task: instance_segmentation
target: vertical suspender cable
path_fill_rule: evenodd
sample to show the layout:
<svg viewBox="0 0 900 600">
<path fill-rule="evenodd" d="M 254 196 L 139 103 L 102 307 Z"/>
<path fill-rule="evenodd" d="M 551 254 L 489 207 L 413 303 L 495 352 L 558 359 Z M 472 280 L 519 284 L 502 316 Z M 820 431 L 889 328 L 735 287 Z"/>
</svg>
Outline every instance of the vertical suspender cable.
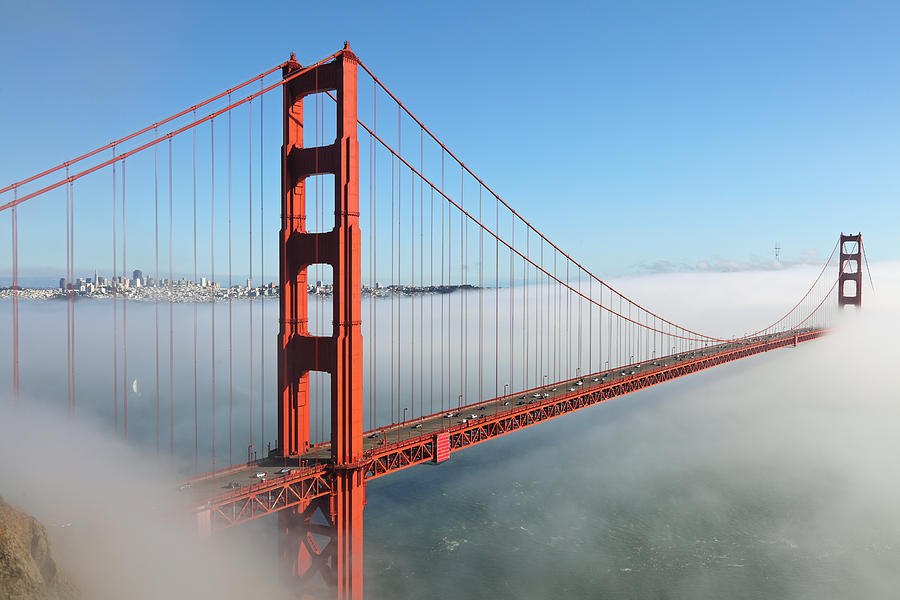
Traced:
<svg viewBox="0 0 900 600">
<path fill-rule="evenodd" d="M 12 232 L 11 236 L 12 246 L 12 339 L 13 365 L 13 403 L 14 407 L 18 407 L 19 401 L 19 364 L 18 299 L 18 240 L 17 217 L 17 208 L 15 205 L 11 211 L 11 226 Z M 14 200 L 17 200 L 17 188 L 14 188 Z"/>
<path fill-rule="evenodd" d="M 118 435 L 118 330 L 118 320 L 117 309 L 118 305 L 117 290 L 117 251 L 116 228 L 117 224 L 116 213 L 117 204 L 116 197 L 116 193 L 117 189 L 116 184 L 115 161 L 112 164 L 112 251 L 113 262 L 112 279 L 111 283 L 113 299 L 113 369 L 114 425 L 116 435 Z M 115 146 L 111 150 L 115 158 Z"/>
<path fill-rule="evenodd" d="M 579 376 L 584 374 L 581 373 L 582 365 L 583 341 L 582 337 L 583 325 L 583 297 L 581 293 L 581 283 L 582 279 L 581 274 L 581 268 L 577 266 L 578 284 L 578 333 L 577 342 L 578 346 L 577 359 L 577 373 Z"/>
<path fill-rule="evenodd" d="M 377 86 L 373 81 L 373 132 L 370 136 L 371 150 L 371 216 L 372 242 L 372 267 L 371 277 L 374 291 L 375 273 L 377 262 L 377 231 L 376 227 L 377 219 L 376 213 L 377 207 L 377 157 L 374 136 L 377 131 Z M 378 418 L 377 407 L 377 374 L 378 364 L 375 355 L 375 351 L 378 347 L 377 341 L 378 325 L 375 316 L 376 312 L 373 296 L 372 313 L 372 357 L 373 363 L 372 372 L 371 397 L 373 420 L 373 428 L 377 427 Z"/>
<path fill-rule="evenodd" d="M 523 335 L 522 348 L 524 368 L 523 371 L 523 389 L 527 389 L 530 387 L 529 382 L 529 374 L 530 374 L 528 354 L 529 341 L 528 337 L 529 333 L 528 320 L 529 322 L 528 304 L 527 300 L 528 294 L 528 260 L 523 260 L 523 284 L 522 288 L 523 298 L 523 321 L 522 325 L 523 329 Z M 527 259 L 530 259 L 530 229 L 526 227 L 526 250 L 525 255 Z"/>
<path fill-rule="evenodd" d="M 193 362 L 194 408 L 195 425 L 194 472 L 198 471 L 199 451 L 199 429 L 198 360 L 198 289 L 197 234 L 198 229 L 197 212 L 197 140 L 196 127 L 192 131 L 192 140 L 193 144 L 192 155 L 193 216 L 193 282 L 192 286 L 193 298 Z M 194 111 L 194 120 L 196 120 L 196 111 Z"/>
<path fill-rule="evenodd" d="M 315 443 L 319 443 L 320 439 L 320 428 L 319 428 L 321 407 L 320 388 L 320 374 L 315 374 L 311 379 L 314 411 L 312 415 L 315 433 L 314 437 Z M 314 142 L 315 146 L 314 157 L 316 174 L 318 172 L 318 163 L 321 131 L 319 117 L 320 113 L 319 102 L 321 96 L 317 93 L 314 97 Z M 320 211 L 319 207 L 320 199 L 320 177 L 315 177 L 313 217 L 312 221 L 315 231 L 322 231 L 322 224 L 319 219 Z M 321 296 L 317 288 L 315 298 L 315 324 L 317 329 L 316 334 L 320 334 L 321 330 L 322 312 Z M 317 281 L 321 279 L 321 267 L 316 259 L 314 270 Z M 315 72 L 316 88 L 318 90 L 318 68 Z M 299 290 L 299 294 L 305 294 L 308 290 Z"/>
<path fill-rule="evenodd" d="M 71 417 L 74 418 L 75 412 L 76 395 L 75 376 L 76 370 L 75 365 L 76 323 L 74 290 L 73 288 L 71 304 L 71 344 L 71 388 L 72 392 L 71 403 Z M 72 278 L 75 278 L 74 264 L 75 232 L 75 216 L 74 183 L 69 182 L 69 194 L 71 210 L 70 235 L 70 248 Z"/>
<path fill-rule="evenodd" d="M 212 434 L 211 445 L 212 471 L 216 471 L 216 378 L 215 374 L 216 348 L 215 334 L 216 324 L 215 308 L 216 300 L 215 265 L 215 221 L 214 217 L 215 203 L 215 164 L 214 119 L 210 119 L 210 147 L 211 151 L 210 164 L 210 180 L 211 184 L 210 207 L 210 261 L 211 269 L 209 282 L 211 319 L 211 358 L 210 362 L 211 376 L 211 400 Z"/>
<path fill-rule="evenodd" d="M 374 223 L 373 180 L 374 174 L 373 170 L 374 138 L 370 133 L 369 140 L 369 262 L 369 277 L 370 281 L 368 302 L 369 314 L 369 333 L 368 337 L 369 381 L 369 425 L 371 430 L 377 428 L 374 407 L 374 399 L 375 395 L 374 382 L 374 371 L 375 367 L 374 356 L 375 347 L 374 342 L 375 329 L 376 325 L 374 315 L 375 300 L 374 267 Z"/>
<path fill-rule="evenodd" d="M 397 179 L 396 183 L 397 195 L 397 212 L 396 216 L 397 236 L 397 287 L 394 292 L 399 290 L 402 277 L 401 271 L 402 249 L 401 237 L 402 233 L 401 218 L 402 209 L 401 202 L 402 189 L 401 180 L 401 174 L 402 164 L 400 160 L 397 161 Z M 401 328 L 402 320 L 400 312 L 401 299 L 398 296 L 397 303 L 397 369 L 396 373 L 397 381 L 397 416 L 398 420 L 402 418 L 401 400 L 402 396 L 401 391 L 401 366 L 402 362 L 401 349 Z M 401 120 L 400 122 L 401 109 L 398 103 L 398 146 L 397 148 L 398 156 L 402 156 L 401 133 Z"/>
<path fill-rule="evenodd" d="M 444 301 L 445 291 L 444 287 L 445 283 L 444 272 L 445 260 L 444 262 L 445 239 L 445 234 L 444 211 L 445 201 L 441 199 L 441 299 L 441 327 L 440 325 L 441 339 L 440 341 L 441 349 L 440 363 L 441 367 L 441 375 L 440 379 L 441 387 L 441 411 L 444 410 L 445 403 L 444 384 L 445 378 L 444 368 L 445 364 L 444 359 Z M 444 151 L 442 147 L 441 154 L 441 192 L 443 196 L 444 182 Z"/>
<path fill-rule="evenodd" d="M 415 303 L 415 296 L 410 296 L 411 309 L 410 314 L 411 322 L 410 335 L 411 339 L 410 368 L 410 412 L 414 414 L 415 382 Z M 411 172 L 410 177 L 411 192 L 410 201 L 410 221 L 411 225 L 410 234 L 410 255 L 411 277 L 410 285 L 415 289 L 415 245 L 414 241 L 415 233 L 415 177 Z M 420 345 L 419 352 L 420 359 L 422 354 L 422 349 Z"/>
<path fill-rule="evenodd" d="M 464 213 L 460 209 L 460 281 L 460 291 L 459 295 L 460 299 L 460 346 L 459 359 L 460 363 L 459 367 L 460 371 L 460 394 L 463 394 L 463 398 L 467 404 L 469 399 L 467 392 L 468 387 L 467 374 L 467 366 L 465 342 L 466 336 L 467 313 L 465 303 L 467 278 L 465 274 L 465 264 L 464 251 L 467 241 L 467 232 Z M 460 193 L 460 207 L 463 207 L 463 183 L 464 171 L 461 170 Z"/>
<path fill-rule="evenodd" d="M 248 249 L 249 277 L 248 283 L 249 323 L 248 348 L 249 352 L 249 382 L 248 393 L 249 401 L 248 420 L 249 424 L 248 429 L 249 440 L 248 451 L 248 461 L 252 460 L 253 444 L 253 398 L 254 390 L 253 367 L 254 357 L 253 352 L 254 348 L 253 341 L 254 336 L 253 325 L 253 195 L 253 104 L 250 100 L 248 110 L 248 233 L 249 244 Z"/>
<path fill-rule="evenodd" d="M 515 385 L 514 378 L 514 365 L 515 361 L 514 350 L 514 340 L 515 310 L 514 302 L 515 300 L 515 280 L 514 257 L 513 249 L 515 246 L 515 216 L 511 214 L 511 245 L 509 254 L 510 258 L 509 275 L 510 292 L 509 331 L 509 367 L 510 371 L 509 382 L 512 391 Z"/>
<path fill-rule="evenodd" d="M 588 340 L 589 344 L 588 355 L 588 364 L 587 373 L 594 373 L 592 357 L 593 355 L 593 317 L 594 307 L 592 290 L 593 292 L 593 278 L 588 275 L 589 297 L 590 300 L 588 304 L 589 318 L 589 327 Z"/>
<path fill-rule="evenodd" d="M 410 400 L 409 398 L 411 416 L 414 417 L 415 381 L 415 305 L 416 307 L 415 295 L 410 297 L 410 350 Z M 410 286 L 415 290 L 415 251 L 416 247 L 415 243 L 415 178 L 411 170 L 410 177 L 411 194 L 410 199 L 410 265 L 411 269 Z M 419 347 L 420 357 L 423 349 Z"/>
<path fill-rule="evenodd" d="M 160 429 L 159 406 L 160 389 L 159 382 L 159 298 L 158 294 L 159 288 L 159 223 L 158 190 L 158 145 L 154 145 L 154 247 L 155 269 L 154 292 L 155 356 L 155 392 L 156 414 L 156 452 L 159 456 L 160 444 Z M 154 128 L 154 137 L 158 137 L 156 128 Z"/>
<path fill-rule="evenodd" d="M 479 329 L 478 337 L 479 343 L 478 362 L 479 368 L 478 383 L 479 387 L 478 400 L 480 401 L 484 398 L 483 387 L 483 290 L 484 286 L 483 275 L 483 263 L 484 259 L 483 244 L 483 237 L 484 227 L 480 225 L 482 222 L 482 187 L 479 183 Z"/>
<path fill-rule="evenodd" d="M 467 358 L 468 322 L 468 295 L 467 291 L 468 275 L 466 269 L 468 246 L 468 222 L 465 218 L 464 212 L 460 209 L 460 282 L 461 286 L 460 299 L 460 325 L 461 329 L 460 342 L 460 374 L 461 380 L 460 391 L 463 395 L 465 401 L 469 403 L 468 386 L 468 362 Z M 464 170 L 461 170 L 460 193 L 460 207 L 464 207 Z"/>
<path fill-rule="evenodd" d="M 447 344 L 447 380 L 448 402 L 452 403 L 453 398 L 452 389 L 452 353 L 451 349 L 452 339 L 451 327 L 453 306 L 452 299 L 448 293 L 448 321 Z M 453 253 L 452 226 L 453 216 L 451 206 L 448 201 L 447 206 L 447 279 L 448 287 L 452 290 L 452 282 L 453 272 L 452 261 Z M 461 403 L 457 402 L 458 408 Z"/>
<path fill-rule="evenodd" d="M 420 200 L 419 204 L 420 210 L 419 214 L 420 218 L 420 258 L 419 262 L 420 272 L 420 284 L 421 288 L 419 296 L 420 309 L 419 313 L 420 321 L 420 351 L 419 355 L 420 359 L 419 379 L 420 383 L 420 416 L 424 415 L 424 357 L 425 353 L 424 344 L 424 297 L 422 294 L 424 291 L 424 182 L 420 176 L 419 180 L 420 188 Z M 420 127 L 420 173 L 424 173 L 424 132 Z"/>
<path fill-rule="evenodd" d="M 371 205 L 372 255 L 372 268 L 371 277 L 373 291 L 375 287 L 375 272 L 377 256 L 377 231 L 376 227 L 377 191 L 376 187 L 377 181 L 377 167 L 376 148 L 374 144 L 374 138 L 372 138 L 372 185 L 371 192 L 372 196 Z M 374 296 L 371 310 L 372 318 L 372 359 L 373 363 L 372 372 L 371 397 L 373 420 L 372 424 L 374 429 L 378 426 L 377 399 L 378 395 L 377 388 L 377 371 L 378 367 L 376 357 L 378 325 L 375 315 L 375 301 Z"/>
<path fill-rule="evenodd" d="M 394 415 L 394 360 L 396 340 L 394 335 L 395 315 L 395 299 L 397 291 L 394 272 L 395 266 L 395 218 L 394 195 L 395 184 L 394 175 L 394 159 L 392 154 L 391 159 L 391 335 L 391 363 L 390 367 L 391 379 L 391 424 L 396 423 Z"/>
<path fill-rule="evenodd" d="M 67 392 L 67 414 L 71 419 L 72 399 L 72 391 L 71 387 L 72 371 L 71 330 L 71 315 L 72 293 L 73 284 L 72 279 L 71 254 L 71 214 L 70 185 L 66 183 L 65 190 L 66 212 L 66 279 L 65 283 L 66 305 L 66 370 Z M 66 169 L 66 177 L 68 180 L 68 166 Z"/>
<path fill-rule="evenodd" d="M 604 371 L 603 356 L 602 347 L 603 349 L 603 309 L 598 310 L 598 371 Z M 603 286 L 602 284 L 598 286 L 599 288 L 599 296 L 598 304 L 601 308 L 603 306 Z"/>
<path fill-rule="evenodd" d="M 322 433 L 322 442 L 325 438 L 325 421 L 326 403 L 330 407 L 330 385 L 327 389 L 324 380 L 320 376 L 318 384 L 320 398 L 319 419 L 319 427 Z M 319 210 L 319 229 L 323 231 L 325 224 L 325 194 L 324 179 L 317 184 L 317 191 L 320 195 L 318 204 Z M 320 148 L 324 145 L 324 129 L 325 111 L 323 105 L 318 112 L 318 123 L 316 129 L 319 140 L 316 151 L 316 157 L 317 165 Z M 319 296 L 319 331 L 323 331 L 326 317 L 324 296 Z M 324 277 L 324 265 L 320 262 L 317 266 L 320 275 L 319 280 Z M 325 97 L 317 96 L 317 102 L 320 97 L 323 102 Z M 334 219 L 336 226 L 337 216 L 335 215 Z M 318 78 L 318 69 L 315 76 Z M 334 279 L 332 272 L 332 284 Z M 332 330 L 334 325 L 332 321 Z"/>
<path fill-rule="evenodd" d="M 369 425 L 370 429 L 375 429 L 374 398 L 375 393 L 373 384 L 374 372 L 374 341 L 373 343 L 375 325 L 374 318 L 374 303 L 375 299 L 374 290 L 374 262 L 372 257 L 374 249 L 374 231 L 373 214 L 372 163 L 374 149 L 373 145 L 374 139 L 370 133 L 369 140 L 368 166 L 369 170 L 369 234 L 368 238 L 369 246 L 369 277 L 370 283 L 368 301 L 368 324 L 369 329 L 368 338 L 368 405 Z"/>
<path fill-rule="evenodd" d="M 173 242 L 174 238 L 173 215 L 173 164 L 172 139 L 169 137 L 168 144 L 169 172 L 168 176 L 169 196 L 169 266 L 168 289 L 169 311 L 169 384 L 170 406 L 170 456 L 174 456 L 174 306 L 173 283 Z"/>
<path fill-rule="evenodd" d="M 76 369 L 75 365 L 77 332 L 76 331 L 76 309 L 74 293 L 73 292 L 72 305 L 72 322 L 71 326 L 72 332 L 72 416 L 75 417 L 76 399 Z M 75 239 L 75 211 L 74 182 L 70 182 L 70 197 L 72 214 L 71 233 L 70 237 L 72 248 L 71 252 L 73 277 L 74 279 Z"/>
<path fill-rule="evenodd" d="M 567 259 L 566 264 L 566 325 L 567 329 L 566 334 L 567 341 L 566 358 L 566 367 L 565 371 L 567 379 L 572 376 L 571 362 L 572 344 L 571 313 L 572 302 L 571 295 L 571 287 L 569 281 L 569 269 L 571 261 Z"/>
<path fill-rule="evenodd" d="M 123 282 L 126 288 L 123 292 L 122 297 L 122 313 L 123 317 L 122 326 L 123 336 L 122 340 L 123 354 L 123 434 L 127 441 L 128 429 L 128 393 L 127 370 L 127 285 L 128 281 L 127 274 L 126 240 L 126 189 L 125 160 L 123 159 L 121 164 L 122 168 L 122 254 Z"/>
<path fill-rule="evenodd" d="M 540 354 L 538 375 L 543 383 L 545 374 L 544 355 L 546 341 L 544 325 L 545 317 L 545 313 L 547 310 L 547 305 L 544 294 L 542 292 L 542 288 L 547 287 L 546 282 L 546 276 L 542 273 L 538 274 L 537 293 L 539 304 L 539 332 L 540 330 L 539 342 Z M 541 271 L 543 272 L 545 268 L 544 263 L 544 240 L 540 239 L 540 261 Z"/>
<path fill-rule="evenodd" d="M 433 213 L 434 205 L 434 188 L 430 186 L 430 208 L 429 212 L 430 222 L 430 275 L 429 279 L 430 287 L 429 343 L 430 350 L 429 357 L 430 413 L 434 414 L 434 392 L 433 388 L 434 384 L 434 310 L 434 236 L 434 217 Z"/>
<path fill-rule="evenodd" d="M 264 206 L 265 202 L 264 189 L 264 113 L 263 108 L 264 94 L 260 94 L 259 98 L 260 102 L 259 140 L 260 144 L 259 157 L 259 169 L 260 191 L 259 195 L 260 205 L 260 284 L 265 286 L 264 265 L 264 240 L 265 236 L 264 221 Z M 266 379 L 265 364 L 265 296 L 261 296 L 260 307 L 260 388 L 260 444 L 265 444 L 265 383 Z M 263 84 L 260 80 L 260 89 L 263 90 Z"/>
<path fill-rule="evenodd" d="M 227 170 L 227 194 L 228 216 L 228 346 L 229 407 L 228 412 L 228 441 L 229 465 L 233 465 L 233 333 L 232 288 L 233 284 L 232 273 L 232 111 L 228 110 L 228 123 L 227 141 L 228 151 Z M 229 106 L 231 103 L 231 97 L 229 93 Z"/>
</svg>

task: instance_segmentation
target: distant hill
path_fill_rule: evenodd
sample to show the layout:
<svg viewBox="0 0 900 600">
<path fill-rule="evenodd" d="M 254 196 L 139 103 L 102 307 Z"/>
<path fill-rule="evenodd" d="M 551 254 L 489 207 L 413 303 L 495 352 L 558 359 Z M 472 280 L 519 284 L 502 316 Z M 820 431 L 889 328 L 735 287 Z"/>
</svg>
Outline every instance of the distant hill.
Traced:
<svg viewBox="0 0 900 600">
<path fill-rule="evenodd" d="M 60 572 L 51 554 L 48 538 L 44 526 L 34 518 L 11 507 L 0 498 L 0 600 L 74 600 L 79 598 L 74 587 Z"/>
</svg>

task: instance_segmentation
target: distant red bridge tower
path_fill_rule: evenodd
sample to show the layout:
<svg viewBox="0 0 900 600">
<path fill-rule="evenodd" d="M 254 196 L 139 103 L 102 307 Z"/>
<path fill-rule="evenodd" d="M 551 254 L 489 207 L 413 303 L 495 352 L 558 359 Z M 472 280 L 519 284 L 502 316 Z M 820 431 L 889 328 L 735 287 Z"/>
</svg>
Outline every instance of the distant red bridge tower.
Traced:
<svg viewBox="0 0 900 600">
<path fill-rule="evenodd" d="M 861 269 L 862 239 L 861 233 L 854 235 L 840 235 L 840 268 L 838 286 L 838 300 L 839 306 L 851 305 L 861 307 L 862 299 L 862 273 Z"/>
</svg>

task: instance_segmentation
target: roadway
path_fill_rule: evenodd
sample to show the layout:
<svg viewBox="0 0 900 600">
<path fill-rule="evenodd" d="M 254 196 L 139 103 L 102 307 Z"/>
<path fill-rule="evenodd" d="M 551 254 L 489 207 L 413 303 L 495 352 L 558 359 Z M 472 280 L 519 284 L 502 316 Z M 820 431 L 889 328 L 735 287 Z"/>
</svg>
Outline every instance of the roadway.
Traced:
<svg viewBox="0 0 900 600">
<path fill-rule="evenodd" d="M 364 455 L 368 457 L 377 452 L 380 447 L 420 437 L 429 437 L 452 426 L 477 423 L 479 419 L 530 404 L 550 402 L 555 398 L 576 391 L 597 388 L 650 371 L 696 360 L 730 351 L 752 343 L 761 343 L 784 337 L 792 337 L 795 332 L 759 336 L 739 342 L 728 342 L 648 360 L 595 373 L 484 401 L 367 432 L 363 441 Z M 298 458 L 269 457 L 248 465 L 243 465 L 200 476 L 178 485 L 182 492 L 198 507 L 211 499 L 226 494 L 237 492 L 252 485 L 279 479 L 296 470 L 325 465 L 331 461 L 330 444 L 326 443 L 312 448 Z"/>
</svg>

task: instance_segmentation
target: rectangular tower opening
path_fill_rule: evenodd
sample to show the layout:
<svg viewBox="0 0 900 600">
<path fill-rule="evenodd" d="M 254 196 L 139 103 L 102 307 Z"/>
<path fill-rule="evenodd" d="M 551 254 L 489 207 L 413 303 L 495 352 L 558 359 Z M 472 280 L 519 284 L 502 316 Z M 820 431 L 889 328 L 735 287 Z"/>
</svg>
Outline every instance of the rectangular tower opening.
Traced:
<svg viewBox="0 0 900 600">
<path fill-rule="evenodd" d="M 335 195 L 334 180 L 334 174 L 321 174 L 307 177 L 305 186 L 306 230 L 311 233 L 319 233 L 334 230 Z"/>
<path fill-rule="evenodd" d="M 336 91 L 331 91 L 307 95 L 303 99 L 303 147 L 310 148 L 320 146 L 327 146 L 333 144 L 336 138 L 337 109 L 336 101 L 331 98 L 336 96 Z"/>
<path fill-rule="evenodd" d="M 308 279 L 308 324 L 309 334 L 314 336 L 331 337 L 333 333 L 333 269 L 330 264 L 319 264 L 309 265 L 307 273 Z"/>
</svg>

